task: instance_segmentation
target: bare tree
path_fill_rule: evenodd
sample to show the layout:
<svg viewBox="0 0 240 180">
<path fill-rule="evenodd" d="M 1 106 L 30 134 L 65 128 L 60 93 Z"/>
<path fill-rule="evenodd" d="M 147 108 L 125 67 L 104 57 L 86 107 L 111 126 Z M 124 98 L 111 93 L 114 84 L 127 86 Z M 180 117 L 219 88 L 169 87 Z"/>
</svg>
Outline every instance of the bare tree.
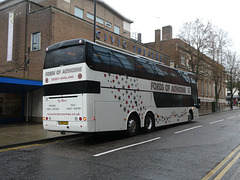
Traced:
<svg viewBox="0 0 240 180">
<path fill-rule="evenodd" d="M 239 90 L 240 83 L 239 82 L 239 70 L 240 66 L 238 57 L 237 56 L 236 52 L 227 51 L 225 59 L 226 59 L 226 69 L 227 77 L 226 79 L 227 87 L 230 92 L 230 106 L 232 110 L 233 108 L 233 96 L 236 91 Z"/>
<path fill-rule="evenodd" d="M 228 33 L 223 30 L 216 27 L 215 27 L 209 32 L 210 34 L 208 43 L 208 56 L 212 59 L 210 68 L 211 67 L 212 68 L 211 73 L 211 79 L 213 79 L 215 87 L 214 91 L 215 93 L 215 109 L 218 110 L 219 110 L 219 103 L 220 93 L 223 91 L 222 86 L 224 82 L 225 84 L 225 75 L 224 58 L 231 41 L 228 36 Z"/>
<path fill-rule="evenodd" d="M 211 22 L 207 22 L 206 26 L 201 20 L 197 18 L 195 21 L 185 23 L 181 29 L 179 30 L 179 34 L 177 35 L 180 39 L 186 43 L 184 48 L 189 52 L 186 52 L 190 55 L 188 60 L 190 69 L 189 70 L 194 73 L 197 81 L 199 80 L 202 75 L 201 67 L 201 63 L 199 63 L 203 60 L 204 56 L 208 49 L 208 42 L 210 34 L 208 33 L 212 31 L 212 26 Z"/>
</svg>

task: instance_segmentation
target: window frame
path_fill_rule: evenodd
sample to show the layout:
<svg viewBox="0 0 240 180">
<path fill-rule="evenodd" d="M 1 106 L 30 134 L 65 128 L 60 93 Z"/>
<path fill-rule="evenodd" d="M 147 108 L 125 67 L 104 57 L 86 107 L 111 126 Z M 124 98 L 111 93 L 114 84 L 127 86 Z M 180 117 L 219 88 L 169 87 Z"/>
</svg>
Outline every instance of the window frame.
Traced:
<svg viewBox="0 0 240 180">
<path fill-rule="evenodd" d="M 114 33 L 120 35 L 120 27 L 115 25 L 114 26 Z M 118 31 L 115 30 L 119 29 L 118 30 Z"/>
<path fill-rule="evenodd" d="M 40 51 L 41 49 L 41 31 L 38 31 L 31 34 L 31 51 Z M 37 48 L 35 50 L 34 45 L 37 44 Z M 37 35 L 36 38 L 35 37 L 35 35 Z M 35 40 L 36 39 L 37 39 L 36 43 Z"/>
<path fill-rule="evenodd" d="M 112 27 L 112 23 L 111 23 L 107 21 L 105 21 L 105 26 L 111 29 Z"/>
<path fill-rule="evenodd" d="M 76 6 L 74 8 L 74 15 L 79 18 L 84 19 L 84 10 Z M 80 10 L 82 13 L 82 17 L 77 15 L 76 12 L 76 10 Z"/>
</svg>

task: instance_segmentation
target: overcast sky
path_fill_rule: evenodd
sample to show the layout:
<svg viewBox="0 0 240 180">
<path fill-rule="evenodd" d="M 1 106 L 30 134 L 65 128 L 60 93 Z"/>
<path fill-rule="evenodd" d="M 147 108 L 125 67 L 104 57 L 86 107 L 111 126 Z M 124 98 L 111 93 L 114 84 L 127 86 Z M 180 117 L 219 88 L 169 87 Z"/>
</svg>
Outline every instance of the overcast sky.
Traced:
<svg viewBox="0 0 240 180">
<path fill-rule="evenodd" d="M 204 22 L 211 21 L 213 25 L 217 26 L 222 29 L 228 32 L 229 36 L 234 42 L 234 50 L 238 51 L 238 54 L 240 54 L 240 11 L 240 0 L 203 0 L 199 1 L 193 0 L 169 0 L 165 1 L 161 0 L 103 0 L 108 4 L 123 15 L 128 18 L 135 22 L 131 25 L 131 32 L 135 32 L 142 33 L 142 39 L 144 43 L 154 41 L 155 29 L 160 29 L 164 26 L 171 25 L 173 28 L 173 37 L 175 38 L 178 33 L 179 29 L 182 27 L 183 23 L 192 21 L 198 18 L 202 19 Z"/>
</svg>

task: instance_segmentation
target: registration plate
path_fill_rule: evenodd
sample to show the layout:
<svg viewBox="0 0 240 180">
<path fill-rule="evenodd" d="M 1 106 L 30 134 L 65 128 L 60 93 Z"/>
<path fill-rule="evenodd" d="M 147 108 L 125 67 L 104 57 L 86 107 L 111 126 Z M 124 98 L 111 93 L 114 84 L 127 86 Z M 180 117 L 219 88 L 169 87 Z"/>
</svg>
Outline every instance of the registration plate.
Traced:
<svg viewBox="0 0 240 180">
<path fill-rule="evenodd" d="M 59 121 L 58 124 L 61 125 L 68 125 L 68 121 Z"/>
</svg>

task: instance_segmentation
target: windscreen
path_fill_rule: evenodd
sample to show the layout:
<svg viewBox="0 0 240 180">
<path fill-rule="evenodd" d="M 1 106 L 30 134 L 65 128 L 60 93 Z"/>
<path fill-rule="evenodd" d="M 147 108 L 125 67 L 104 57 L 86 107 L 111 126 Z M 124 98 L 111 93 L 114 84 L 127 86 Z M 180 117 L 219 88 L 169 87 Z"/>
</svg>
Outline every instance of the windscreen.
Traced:
<svg viewBox="0 0 240 180">
<path fill-rule="evenodd" d="M 70 46 L 62 48 L 57 49 L 52 51 L 46 52 L 45 62 L 44 65 L 44 69 L 56 67 L 68 65 L 84 62 L 84 45 L 78 45 L 76 46 Z"/>
</svg>

